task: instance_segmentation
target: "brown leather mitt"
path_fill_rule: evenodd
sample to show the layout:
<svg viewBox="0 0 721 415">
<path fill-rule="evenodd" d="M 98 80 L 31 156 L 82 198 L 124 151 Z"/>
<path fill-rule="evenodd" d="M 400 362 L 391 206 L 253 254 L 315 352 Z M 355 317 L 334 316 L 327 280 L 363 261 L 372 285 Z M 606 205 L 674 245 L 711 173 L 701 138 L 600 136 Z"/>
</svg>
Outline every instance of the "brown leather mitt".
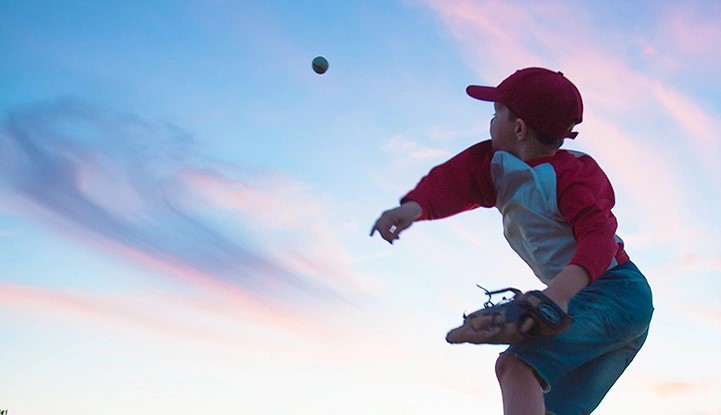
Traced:
<svg viewBox="0 0 721 415">
<path fill-rule="evenodd" d="M 523 342 L 533 337 L 544 336 L 553 336 L 566 330 L 573 323 L 573 318 L 565 312 L 554 302 L 540 291 L 531 291 L 524 293 L 514 287 L 491 292 L 485 291 L 489 298 L 482 309 L 465 316 L 463 325 L 450 331 L 445 339 L 450 343 L 501 344 L 514 344 Z M 510 299 L 504 298 L 505 302 L 494 304 L 490 301 L 491 295 L 510 291 L 515 295 Z"/>
</svg>

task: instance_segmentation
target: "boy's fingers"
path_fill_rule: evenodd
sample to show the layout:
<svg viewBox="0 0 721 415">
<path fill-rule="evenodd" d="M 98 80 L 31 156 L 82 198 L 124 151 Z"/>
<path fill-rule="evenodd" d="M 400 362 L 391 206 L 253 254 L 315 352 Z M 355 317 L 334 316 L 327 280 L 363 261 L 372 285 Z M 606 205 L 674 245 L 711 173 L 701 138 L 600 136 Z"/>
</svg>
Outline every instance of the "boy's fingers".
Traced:
<svg viewBox="0 0 721 415">
<path fill-rule="evenodd" d="M 521 333 L 529 333 L 535 324 L 534 320 L 533 319 L 529 317 L 521 324 L 520 329 Z"/>
<path fill-rule="evenodd" d="M 369 237 L 374 235 L 376 231 L 379 231 L 380 233 L 380 229 L 378 227 L 378 221 L 376 221 L 372 227 L 370 231 Z"/>
<path fill-rule="evenodd" d="M 376 221 L 372 227 L 370 232 L 370 236 L 374 235 L 377 230 L 385 240 L 384 232 L 382 226 L 383 216 Z"/>
<path fill-rule="evenodd" d="M 475 335 L 476 333 L 476 344 L 485 343 L 490 339 L 496 336 L 500 331 L 500 327 L 496 326 L 489 326 L 484 327 L 479 330 L 476 330 Z"/>
<path fill-rule="evenodd" d="M 476 314 L 472 314 L 467 316 L 466 320 L 469 325 L 475 330 L 479 330 L 484 327 L 490 326 L 494 323 L 492 315 L 481 313 Z"/>
<path fill-rule="evenodd" d="M 488 325 L 476 328 L 465 323 L 464 325 L 456 329 L 450 331 L 445 339 L 450 343 L 464 343 L 466 342 L 474 344 L 480 344 L 487 343 L 497 335 L 501 331 L 500 327 Z"/>
</svg>

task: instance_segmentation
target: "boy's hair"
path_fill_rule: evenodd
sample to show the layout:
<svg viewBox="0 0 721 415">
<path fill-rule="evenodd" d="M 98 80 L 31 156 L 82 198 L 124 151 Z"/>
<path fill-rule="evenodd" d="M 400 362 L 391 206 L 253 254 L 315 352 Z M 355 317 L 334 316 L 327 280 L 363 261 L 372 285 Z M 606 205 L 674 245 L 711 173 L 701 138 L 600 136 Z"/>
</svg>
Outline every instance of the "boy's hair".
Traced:
<svg viewBox="0 0 721 415">
<path fill-rule="evenodd" d="M 481 100 L 501 103 L 519 117 L 536 132 L 541 142 L 560 146 L 565 138 L 575 138 L 577 133 L 571 131 L 575 125 L 582 122 L 583 105 L 580 93 L 573 83 L 561 73 L 542 68 L 526 68 L 517 71 L 508 77 L 496 87 L 472 85 L 467 88 L 467 92 L 471 97 Z"/>
</svg>

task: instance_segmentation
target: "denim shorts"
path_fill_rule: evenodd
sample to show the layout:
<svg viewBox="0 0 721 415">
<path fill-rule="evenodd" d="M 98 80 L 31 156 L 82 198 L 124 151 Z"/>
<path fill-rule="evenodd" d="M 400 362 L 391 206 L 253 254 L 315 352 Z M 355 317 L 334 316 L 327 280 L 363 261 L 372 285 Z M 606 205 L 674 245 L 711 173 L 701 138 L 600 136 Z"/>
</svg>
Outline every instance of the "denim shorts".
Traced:
<svg viewBox="0 0 721 415">
<path fill-rule="evenodd" d="M 549 413 L 557 415 L 570 415 L 589 414 L 595 409 L 641 348 L 647 336 L 653 310 L 651 290 L 644 276 L 631 261 L 608 270 L 603 276 L 576 295 L 569 304 L 569 312 L 575 320 L 568 330 L 557 336 L 533 339 L 517 345 L 512 345 L 504 352 L 516 356 L 534 368 L 544 387 L 546 408 Z"/>
</svg>

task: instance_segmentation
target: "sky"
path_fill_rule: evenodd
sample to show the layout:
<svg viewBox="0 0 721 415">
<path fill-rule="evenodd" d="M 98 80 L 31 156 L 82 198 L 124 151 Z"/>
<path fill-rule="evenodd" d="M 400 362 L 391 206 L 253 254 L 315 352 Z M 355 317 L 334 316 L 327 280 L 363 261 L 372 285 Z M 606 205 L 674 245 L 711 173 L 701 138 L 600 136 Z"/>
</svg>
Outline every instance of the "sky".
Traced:
<svg viewBox="0 0 721 415">
<path fill-rule="evenodd" d="M 536 289 L 542 286 L 504 241 L 498 211 L 483 208 L 438 221 L 415 223 L 393 246 L 368 234 L 373 223 L 434 166 L 487 137 L 493 106 L 464 95 L 468 84 L 495 85 L 518 68 L 540 66 L 562 71 L 582 92 L 586 111 L 577 138 L 563 147 L 591 154 L 612 180 L 618 201 L 614 210 L 628 253 L 651 281 L 656 309 L 647 344 L 594 414 L 721 415 L 721 361 L 714 356 L 721 345 L 721 238 L 719 140 L 721 125 L 721 4 L 714 1 L 495 1 L 479 0 L 297 1 L 203 0 L 135 2 L 0 1 L 0 408 L 14 415 L 117 414 L 373 414 L 502 413 L 493 363 L 503 346 L 447 345 L 444 333 L 461 323 L 462 313 L 479 309 L 485 298 L 477 287 Z M 310 69 L 313 57 L 326 56 L 329 72 L 319 76 Z"/>
</svg>

